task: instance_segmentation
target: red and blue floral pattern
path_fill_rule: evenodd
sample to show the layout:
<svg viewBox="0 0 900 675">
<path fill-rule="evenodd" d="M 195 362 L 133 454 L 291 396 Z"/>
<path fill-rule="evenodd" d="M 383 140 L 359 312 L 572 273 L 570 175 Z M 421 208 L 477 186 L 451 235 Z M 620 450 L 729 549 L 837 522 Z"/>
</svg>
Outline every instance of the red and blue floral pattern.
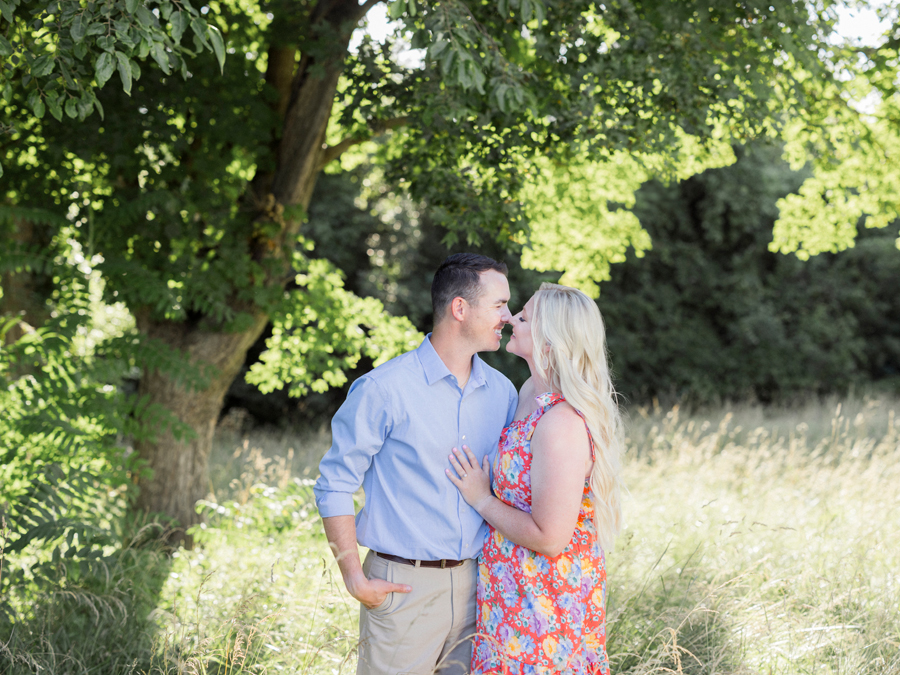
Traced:
<svg viewBox="0 0 900 675">
<path fill-rule="evenodd" d="M 569 543 L 558 556 L 551 558 L 514 544 L 490 526 L 481 557 L 477 590 L 478 614 L 472 668 L 473 675 L 548 675 L 552 673 L 609 675 L 605 628 L 605 592 L 606 576 L 604 556 L 596 537 L 589 487 L 586 483 L 575 532 Z M 540 407 L 528 418 L 514 422 L 503 431 L 493 469 L 493 491 L 500 500 L 521 510 L 531 513 L 531 437 L 540 418 L 548 409 L 564 399 L 561 395 L 547 393 L 537 397 Z"/>
</svg>

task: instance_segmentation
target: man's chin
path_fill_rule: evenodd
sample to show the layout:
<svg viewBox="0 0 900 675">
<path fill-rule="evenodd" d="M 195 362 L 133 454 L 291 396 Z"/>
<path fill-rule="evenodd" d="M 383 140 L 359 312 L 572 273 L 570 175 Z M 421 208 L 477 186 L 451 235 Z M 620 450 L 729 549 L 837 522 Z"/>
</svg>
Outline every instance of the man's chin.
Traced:
<svg viewBox="0 0 900 675">
<path fill-rule="evenodd" d="M 501 346 L 502 339 L 498 338 L 484 347 L 481 351 L 498 351 Z"/>
</svg>

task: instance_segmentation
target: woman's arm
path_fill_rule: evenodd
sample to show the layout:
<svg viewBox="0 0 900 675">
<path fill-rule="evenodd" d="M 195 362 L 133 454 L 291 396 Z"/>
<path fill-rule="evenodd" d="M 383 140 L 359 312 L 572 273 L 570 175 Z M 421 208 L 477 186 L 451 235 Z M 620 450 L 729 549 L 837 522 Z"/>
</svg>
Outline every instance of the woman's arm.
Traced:
<svg viewBox="0 0 900 675">
<path fill-rule="evenodd" d="M 570 541 L 576 526 L 586 476 L 589 472 L 591 463 L 588 436 L 584 423 L 571 406 L 562 402 L 543 415 L 536 428 L 531 441 L 533 459 L 531 471 L 532 499 L 532 513 L 526 513 L 504 503 L 491 494 L 488 479 L 488 461 L 486 457 L 483 467 L 478 466 L 472 453 L 465 445 L 462 452 L 455 449 L 451 459 L 456 475 L 448 469 L 447 474 L 469 504 L 488 522 L 509 540 L 550 557 L 558 555 Z"/>
</svg>

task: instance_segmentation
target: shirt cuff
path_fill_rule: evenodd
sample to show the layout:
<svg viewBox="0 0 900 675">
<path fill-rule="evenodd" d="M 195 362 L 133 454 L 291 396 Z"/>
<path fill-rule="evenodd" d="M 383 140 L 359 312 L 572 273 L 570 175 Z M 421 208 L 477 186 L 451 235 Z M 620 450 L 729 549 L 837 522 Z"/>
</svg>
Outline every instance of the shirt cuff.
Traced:
<svg viewBox="0 0 900 675">
<path fill-rule="evenodd" d="M 318 490 L 314 490 L 316 500 L 316 504 L 321 517 L 348 516 L 355 516 L 355 511 L 353 497 L 353 493 L 337 492 L 327 492 Z"/>
</svg>

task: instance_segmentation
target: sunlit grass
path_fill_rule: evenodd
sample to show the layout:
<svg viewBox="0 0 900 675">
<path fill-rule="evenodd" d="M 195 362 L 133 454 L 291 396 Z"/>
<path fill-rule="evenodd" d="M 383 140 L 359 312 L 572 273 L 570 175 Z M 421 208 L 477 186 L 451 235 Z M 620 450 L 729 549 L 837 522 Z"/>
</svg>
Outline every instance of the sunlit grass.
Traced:
<svg viewBox="0 0 900 675">
<path fill-rule="evenodd" d="M 630 492 L 627 507 L 628 530 L 609 559 L 611 651 L 614 663 L 627 672 L 649 672 L 660 666 L 695 673 L 899 673 L 900 669 L 900 430 L 897 402 L 871 401 L 830 408 L 778 415 L 774 423 L 759 418 L 756 428 L 735 424 L 735 419 L 752 417 L 760 411 L 743 411 L 714 420 L 681 420 L 677 410 L 646 417 L 633 425 L 627 476 Z"/>
<path fill-rule="evenodd" d="M 846 401 L 779 412 L 750 407 L 686 419 L 677 411 L 632 410 L 627 466 L 627 528 L 609 559 L 609 647 L 615 673 L 900 673 L 900 451 L 896 401 Z M 311 508 L 308 519 L 273 536 L 227 512 L 202 549 L 180 555 L 163 596 L 166 607 L 199 617 L 198 626 L 260 627 L 255 661 L 275 670 L 316 673 L 353 672 L 357 609 L 342 586 Z M 273 440 L 264 435 L 255 437 L 233 459 L 241 462 L 246 476 L 232 482 L 232 491 L 247 502 L 263 498 L 263 485 L 284 484 L 286 465 L 249 451 Z M 246 487 L 262 468 L 256 495 Z M 190 638 L 200 646 L 203 634 Z M 305 467 L 293 464 L 295 475 Z"/>
<path fill-rule="evenodd" d="M 608 643 L 614 673 L 738 673 L 774 675 L 900 674 L 900 420 L 900 401 L 877 399 L 833 402 L 780 412 L 744 406 L 687 417 L 678 410 L 630 410 L 625 531 L 608 559 Z M 113 616 L 104 618 L 102 632 L 82 620 L 77 634 L 65 638 L 48 633 L 35 643 L 46 652 L 18 660 L 64 673 L 354 673 L 358 609 L 344 589 L 312 502 L 311 487 L 317 461 L 328 445 L 327 433 L 297 437 L 283 431 L 252 432 L 247 438 L 227 427 L 217 439 L 210 499 L 200 505 L 209 515 L 208 525 L 196 532 L 198 546 L 192 551 L 179 551 L 163 570 L 166 577 L 144 639 L 136 639 L 134 620 L 116 636 Z M 107 645 L 92 645 L 87 634 L 103 638 Z M 125 644 L 138 651 L 125 660 Z M 37 672 L 23 666 L 14 672 Z"/>
</svg>

